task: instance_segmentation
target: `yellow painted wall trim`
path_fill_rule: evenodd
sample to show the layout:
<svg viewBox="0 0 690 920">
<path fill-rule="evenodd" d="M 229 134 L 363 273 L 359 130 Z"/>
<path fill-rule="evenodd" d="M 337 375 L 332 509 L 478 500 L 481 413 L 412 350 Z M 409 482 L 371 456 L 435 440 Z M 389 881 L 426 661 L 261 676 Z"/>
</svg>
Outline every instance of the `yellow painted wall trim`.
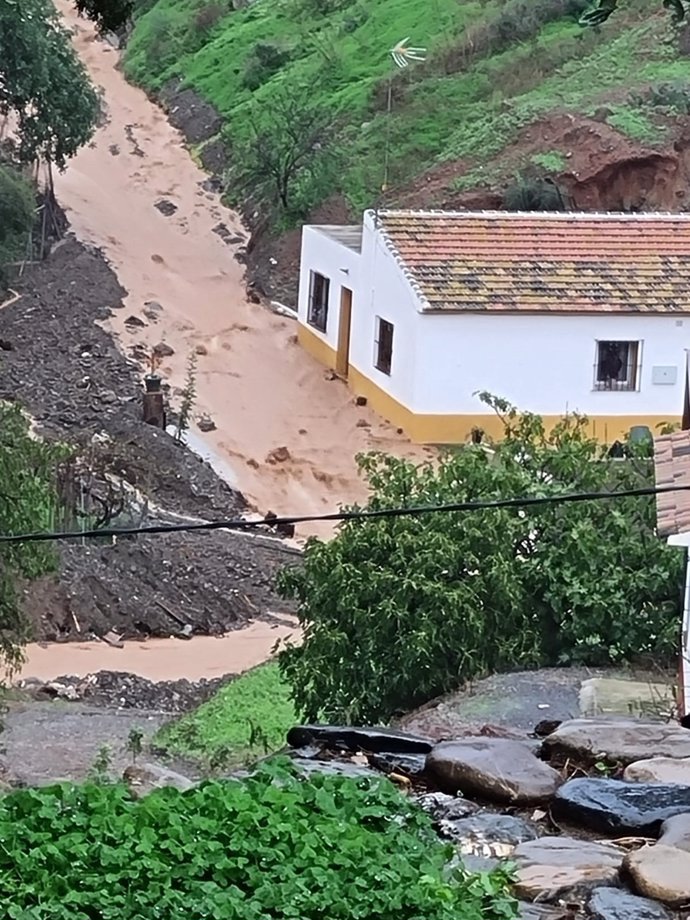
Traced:
<svg viewBox="0 0 690 920">
<path fill-rule="evenodd" d="M 323 365 L 331 369 L 335 369 L 336 364 L 337 352 L 319 335 L 300 322 L 298 325 L 298 342 L 308 353 Z"/>
<path fill-rule="evenodd" d="M 464 443 L 469 440 L 473 428 L 481 428 L 488 439 L 499 439 L 503 431 L 502 424 L 494 413 L 462 414 L 422 414 L 413 412 L 387 393 L 358 369 L 349 365 L 348 384 L 356 396 L 364 396 L 372 409 L 395 427 L 401 429 L 413 442 L 423 444 L 449 444 Z M 680 422 L 681 416 L 622 415 L 618 416 L 589 416 L 589 428 L 591 435 L 604 443 L 610 443 L 625 436 L 634 425 L 647 426 L 654 435 L 658 434 L 658 424 Z M 318 335 L 300 323 L 298 327 L 298 339 L 302 347 L 318 361 L 325 366 L 332 369 L 336 367 L 337 352 Z M 562 415 L 542 416 L 548 429 L 562 420 Z"/>
</svg>

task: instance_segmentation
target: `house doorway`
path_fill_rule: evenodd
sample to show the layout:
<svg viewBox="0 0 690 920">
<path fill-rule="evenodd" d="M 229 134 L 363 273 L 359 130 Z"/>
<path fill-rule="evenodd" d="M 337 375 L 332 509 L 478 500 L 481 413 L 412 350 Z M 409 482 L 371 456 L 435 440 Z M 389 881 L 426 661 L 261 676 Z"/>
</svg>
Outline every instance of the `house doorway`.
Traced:
<svg viewBox="0 0 690 920">
<path fill-rule="evenodd" d="M 338 339 L 336 361 L 336 373 L 341 376 L 347 378 L 349 369 L 350 334 L 351 326 L 352 298 L 352 291 L 345 287 L 341 287 Z"/>
</svg>

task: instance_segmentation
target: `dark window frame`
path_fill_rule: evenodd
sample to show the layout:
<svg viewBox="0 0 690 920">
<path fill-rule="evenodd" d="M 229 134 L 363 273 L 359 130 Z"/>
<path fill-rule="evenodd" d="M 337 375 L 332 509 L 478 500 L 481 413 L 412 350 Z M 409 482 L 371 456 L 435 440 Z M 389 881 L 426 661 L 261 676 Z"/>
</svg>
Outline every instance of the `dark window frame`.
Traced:
<svg viewBox="0 0 690 920">
<path fill-rule="evenodd" d="M 595 391 L 618 392 L 636 392 L 639 388 L 640 373 L 642 364 L 641 360 L 642 342 L 638 340 L 607 340 L 596 340 L 596 346 L 594 370 L 594 387 Z"/>
<path fill-rule="evenodd" d="M 394 332 L 394 324 L 380 317 L 376 317 L 375 351 L 374 362 L 375 368 L 386 375 L 390 376 L 392 372 Z"/>
<path fill-rule="evenodd" d="M 330 278 L 312 269 L 310 275 L 307 320 L 308 325 L 325 334 L 327 330 L 330 292 Z"/>
</svg>

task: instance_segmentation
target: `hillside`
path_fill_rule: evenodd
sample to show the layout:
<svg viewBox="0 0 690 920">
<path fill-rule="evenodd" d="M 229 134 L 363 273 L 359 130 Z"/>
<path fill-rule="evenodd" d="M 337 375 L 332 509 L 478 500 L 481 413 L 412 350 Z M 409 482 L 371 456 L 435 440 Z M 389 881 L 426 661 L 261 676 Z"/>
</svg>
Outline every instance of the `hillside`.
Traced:
<svg viewBox="0 0 690 920">
<path fill-rule="evenodd" d="M 684 209 L 688 175 L 684 157 L 689 85 L 690 26 L 675 27 L 660 6 L 645 0 L 629 2 L 601 27 L 583 30 L 576 21 L 587 4 L 581 0 L 488 0 L 275 0 L 259 0 L 236 11 L 225 1 L 200 3 L 189 0 L 144 0 L 123 63 L 129 78 L 156 93 L 178 79 L 212 105 L 222 118 L 222 157 L 218 137 L 199 146 L 198 153 L 226 177 L 229 199 L 252 215 L 255 227 L 267 216 L 273 236 L 284 234 L 268 247 L 264 235 L 258 253 L 274 253 L 285 276 L 294 274 L 296 234 L 284 233 L 308 217 L 342 220 L 377 202 L 430 207 L 502 207 L 506 188 L 534 176 L 553 177 L 574 207 L 617 210 Z M 288 205 L 280 204 L 276 187 L 251 175 L 252 137 L 262 133 L 266 158 L 295 140 L 288 136 L 306 110 L 321 127 L 291 185 Z M 426 60 L 399 71 L 388 50 L 408 35 L 411 45 L 426 47 Z M 289 296 L 290 284 L 263 279 L 264 286 Z"/>
</svg>

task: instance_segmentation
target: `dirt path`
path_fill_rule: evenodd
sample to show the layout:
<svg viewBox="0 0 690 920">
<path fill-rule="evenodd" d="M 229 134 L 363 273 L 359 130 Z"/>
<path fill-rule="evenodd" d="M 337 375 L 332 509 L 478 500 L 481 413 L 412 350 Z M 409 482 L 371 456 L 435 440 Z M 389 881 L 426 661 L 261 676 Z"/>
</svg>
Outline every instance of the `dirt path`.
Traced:
<svg viewBox="0 0 690 920">
<path fill-rule="evenodd" d="M 119 55 L 106 42 L 98 41 L 90 24 L 77 18 L 71 2 L 56 0 L 56 5 L 75 32 L 75 45 L 95 84 L 103 90 L 108 121 L 88 147 L 83 149 L 56 182 L 57 195 L 78 237 L 102 248 L 129 294 L 125 308 L 110 323 L 125 349 L 137 343 L 151 345 L 164 340 L 175 350 L 160 369 L 176 388 L 183 385 L 188 354 L 199 347 L 197 411 L 210 414 L 218 430 L 203 437 L 207 445 L 234 468 L 238 487 L 261 511 L 317 513 L 363 497 L 364 489 L 355 469 L 354 454 L 370 448 L 421 455 L 367 410 L 358 409 L 341 381 L 325 381 L 323 370 L 294 343 L 296 324 L 246 301 L 242 267 L 233 257 L 233 250 L 212 229 L 222 221 L 242 244 L 247 236 L 237 215 L 221 206 L 218 197 L 201 187 L 206 177 L 194 163 L 165 116 L 141 91 L 129 85 L 116 67 Z M 288 447 L 290 460 L 266 465 L 265 457 L 277 447 Z M 141 313 L 149 300 L 162 305 L 157 322 Z M 124 320 L 134 313 L 148 325 L 129 332 Z M 163 198 L 177 209 L 167 218 L 155 206 Z M 361 418 L 372 426 L 368 429 L 356 427 Z"/>
</svg>

